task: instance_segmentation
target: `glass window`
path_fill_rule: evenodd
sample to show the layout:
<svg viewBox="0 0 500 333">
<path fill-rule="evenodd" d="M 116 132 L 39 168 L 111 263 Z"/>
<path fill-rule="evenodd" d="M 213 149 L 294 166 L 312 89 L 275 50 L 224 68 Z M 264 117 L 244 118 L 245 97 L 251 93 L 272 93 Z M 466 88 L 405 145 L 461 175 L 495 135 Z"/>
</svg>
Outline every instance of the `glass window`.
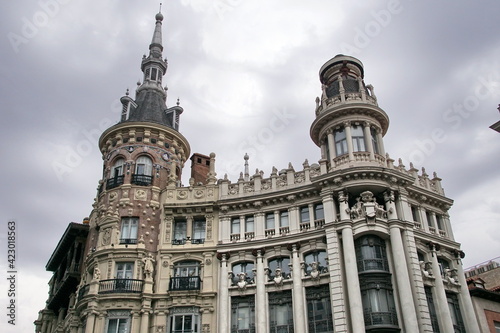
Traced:
<svg viewBox="0 0 500 333">
<path fill-rule="evenodd" d="M 137 242 L 137 238 L 138 222 L 139 218 L 137 217 L 125 217 L 127 218 L 122 218 L 121 226 L 120 239 L 120 244 L 136 244 Z"/>
<path fill-rule="evenodd" d="M 373 128 L 370 129 L 371 135 L 372 145 L 374 153 L 378 154 L 380 153 L 378 140 L 377 131 Z"/>
<path fill-rule="evenodd" d="M 174 276 L 170 278 L 169 290 L 198 290 L 201 288 L 200 269 L 200 263 L 196 261 L 182 261 L 174 264 L 174 270 L 173 272 Z"/>
<path fill-rule="evenodd" d="M 248 284 L 249 283 L 253 283 L 254 275 L 253 271 L 254 267 L 254 263 L 252 262 L 243 262 L 241 263 L 233 264 L 232 269 L 233 276 L 232 281 L 235 286 L 240 279 L 239 275 L 242 273 L 246 273 L 245 278 Z"/>
<path fill-rule="evenodd" d="M 432 215 L 431 216 L 430 212 L 426 211 L 425 213 L 428 226 L 431 227 L 433 227 L 433 223 L 431 222 L 433 222 Z"/>
<path fill-rule="evenodd" d="M 200 333 L 200 317 L 199 315 L 200 309 L 196 307 L 175 307 L 170 310 L 170 321 L 169 325 L 170 329 L 167 331 L 170 333 Z"/>
<path fill-rule="evenodd" d="M 174 223 L 174 227 L 173 244 L 181 245 L 186 243 L 185 242 L 187 237 L 187 221 L 185 220 L 175 220 Z"/>
<path fill-rule="evenodd" d="M 231 297 L 231 333 L 255 333 L 255 302 L 253 294 L 252 296 L 236 297 Z"/>
<path fill-rule="evenodd" d="M 108 326 L 107 333 L 126 333 L 128 330 L 128 318 L 117 318 L 115 319 L 108 319 Z"/>
<path fill-rule="evenodd" d="M 338 156 L 349 153 L 348 152 L 347 145 L 346 136 L 344 128 L 342 128 L 334 131 L 334 137 L 336 152 L 336 156 Z"/>
<path fill-rule="evenodd" d="M 133 270 L 134 264 L 131 262 L 119 262 L 121 263 L 116 263 L 116 274 L 115 274 L 117 279 L 132 279 L 133 275 Z"/>
<path fill-rule="evenodd" d="M 288 257 L 278 257 L 273 259 L 268 262 L 269 274 L 269 278 L 272 279 L 276 276 L 276 270 L 279 268 L 281 271 L 281 275 L 285 278 L 289 278 L 290 276 L 290 269 L 289 265 L 290 263 L 290 258 Z"/>
<path fill-rule="evenodd" d="M 431 287 L 424 286 L 427 302 L 428 307 L 431 321 L 432 329 L 434 333 L 440 333 L 438 321 L 438 318 L 436 310 L 434 303 Z"/>
<path fill-rule="evenodd" d="M 412 215 L 413 221 L 418 222 L 420 222 L 418 211 L 417 207 L 412 205 L 411 208 Z"/>
<path fill-rule="evenodd" d="M 443 220 L 441 215 L 437 214 L 435 215 L 436 217 L 436 223 L 439 230 L 444 230 L 443 225 Z"/>
<path fill-rule="evenodd" d="M 141 156 L 137 159 L 136 164 L 135 175 L 144 175 L 151 176 L 152 174 L 152 161 L 149 157 L 145 156 Z"/>
<path fill-rule="evenodd" d="M 307 306 L 307 318 L 309 333 L 333 333 L 333 318 L 331 308 L 329 289 L 329 285 L 322 285 L 318 287 L 308 287 L 305 289 Z"/>
<path fill-rule="evenodd" d="M 300 207 L 300 223 L 307 223 L 310 221 L 309 212 L 309 207 L 307 206 L 302 206 L 304 207 Z"/>
<path fill-rule="evenodd" d="M 113 166 L 111 173 L 111 178 L 122 176 L 123 176 L 123 170 L 124 160 L 125 159 L 121 158 L 117 160 L 116 160 Z"/>
<path fill-rule="evenodd" d="M 459 305 L 458 297 L 457 294 L 447 292 L 446 294 L 451 317 L 455 331 L 455 333 L 465 333 L 465 326 L 462 317 Z"/>
<path fill-rule="evenodd" d="M 196 244 L 197 243 L 203 243 L 205 239 L 206 227 L 206 223 L 205 219 L 194 219 L 193 224 L 193 228 L 192 243 Z"/>
<path fill-rule="evenodd" d="M 496 333 L 500 333 L 500 322 L 494 321 L 494 325 L 495 331 Z"/>
<path fill-rule="evenodd" d="M 174 266 L 174 276 L 177 277 L 199 276 L 199 269 L 200 265 L 199 262 L 195 261 L 183 261 L 176 263 Z"/>
<path fill-rule="evenodd" d="M 325 218 L 324 215 L 324 208 L 322 203 L 321 203 L 314 205 L 314 219 L 317 220 L 321 220 Z"/>
<path fill-rule="evenodd" d="M 285 211 L 281 211 L 280 214 L 280 227 L 284 227 L 289 226 L 288 212 L 287 210 Z"/>
<path fill-rule="evenodd" d="M 254 232 L 254 217 L 252 216 L 246 216 L 245 219 L 245 232 Z"/>
<path fill-rule="evenodd" d="M 353 150 L 354 152 L 361 151 L 366 151 L 364 138 L 364 134 L 363 127 L 358 125 L 353 125 L 351 128 L 351 133 L 353 145 Z"/>
<path fill-rule="evenodd" d="M 155 81 L 157 76 L 157 70 L 156 68 L 152 68 L 151 71 L 151 80 Z"/>
<path fill-rule="evenodd" d="M 304 269 L 306 275 L 310 275 L 310 274 L 313 269 L 314 264 L 312 263 L 316 263 L 317 265 L 316 269 L 319 273 L 319 274 L 323 273 L 328 272 L 328 265 L 326 251 L 322 250 L 311 252 L 304 256 L 304 261 L 305 265 Z"/>
<path fill-rule="evenodd" d="M 279 292 L 273 292 L 269 293 L 269 313 L 270 333 L 293 333 L 293 316 L 292 299 L 292 295 L 290 290 Z"/>
<path fill-rule="evenodd" d="M 239 234 L 240 232 L 240 219 L 238 218 L 232 218 L 231 221 L 231 234 Z"/>
<path fill-rule="evenodd" d="M 274 213 L 267 213 L 266 216 L 266 229 L 274 229 L 275 227 L 275 222 Z"/>
<path fill-rule="evenodd" d="M 385 242 L 384 240 L 377 236 L 369 235 L 371 236 L 365 236 L 360 238 L 355 241 L 356 256 L 357 256 L 358 271 L 361 272 L 373 270 L 384 271 L 389 271 L 389 269 L 386 251 Z"/>
</svg>

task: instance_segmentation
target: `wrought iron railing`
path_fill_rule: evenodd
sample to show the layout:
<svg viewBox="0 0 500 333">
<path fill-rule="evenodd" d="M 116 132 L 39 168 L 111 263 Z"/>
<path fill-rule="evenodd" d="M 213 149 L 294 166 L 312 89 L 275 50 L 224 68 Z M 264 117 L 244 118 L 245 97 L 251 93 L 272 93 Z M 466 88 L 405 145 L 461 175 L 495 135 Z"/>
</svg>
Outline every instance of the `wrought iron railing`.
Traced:
<svg viewBox="0 0 500 333">
<path fill-rule="evenodd" d="M 191 276 L 189 277 L 171 277 L 170 281 L 169 290 L 172 291 L 196 290 L 198 290 L 201 288 L 201 278 L 197 276 Z"/>
<path fill-rule="evenodd" d="M 380 312 L 374 312 L 365 310 L 364 312 L 364 316 L 365 326 L 385 325 L 392 326 L 397 326 L 398 324 L 397 316 L 396 311 Z"/>
<path fill-rule="evenodd" d="M 106 185 L 106 190 L 108 190 L 119 186 L 123 184 L 124 182 L 124 175 L 119 175 L 121 176 L 116 176 L 107 180 Z"/>
<path fill-rule="evenodd" d="M 186 239 L 173 239 L 172 241 L 172 245 L 182 245 L 186 244 Z"/>
<path fill-rule="evenodd" d="M 192 239 L 191 242 L 193 244 L 204 244 L 205 240 L 204 238 L 199 238 L 201 239 Z"/>
<path fill-rule="evenodd" d="M 80 288 L 78 292 L 78 301 L 82 299 L 82 298 L 88 294 L 90 287 L 90 286 L 91 285 L 87 284 L 81 287 Z"/>
<path fill-rule="evenodd" d="M 357 261 L 358 266 L 358 270 L 359 272 L 370 271 L 389 271 L 389 267 L 388 262 L 386 259 L 363 259 Z"/>
<path fill-rule="evenodd" d="M 107 280 L 101 280 L 99 283 L 99 294 L 116 293 L 141 293 L 143 285 L 144 280 L 132 279 L 109 279 Z"/>
<path fill-rule="evenodd" d="M 137 244 L 137 238 L 121 238 L 120 240 L 120 244 Z"/>
<path fill-rule="evenodd" d="M 151 185 L 153 177 L 148 175 L 147 175 L 136 174 L 132 175 L 131 183 L 136 185 L 147 186 Z"/>
</svg>

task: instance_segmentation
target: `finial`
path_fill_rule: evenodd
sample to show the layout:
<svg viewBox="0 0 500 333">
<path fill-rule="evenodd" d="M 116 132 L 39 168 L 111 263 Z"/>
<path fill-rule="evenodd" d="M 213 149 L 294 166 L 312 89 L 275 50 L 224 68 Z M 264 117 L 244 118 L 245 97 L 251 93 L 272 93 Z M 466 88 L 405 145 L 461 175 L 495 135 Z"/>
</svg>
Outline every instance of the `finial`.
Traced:
<svg viewBox="0 0 500 333">
<path fill-rule="evenodd" d="M 126 91 L 126 96 L 129 96 L 129 88 L 127 88 Z"/>
<path fill-rule="evenodd" d="M 140 80 L 137 81 L 137 86 L 140 86 L 141 84 Z"/>
<path fill-rule="evenodd" d="M 176 105 L 179 106 L 180 104 L 180 100 L 178 97 L 177 100 Z"/>
<path fill-rule="evenodd" d="M 159 9 L 159 13 L 161 13 L 162 2 L 161 4 L 160 2 Z"/>
<path fill-rule="evenodd" d="M 245 153 L 244 158 L 244 160 L 249 160 L 249 157 L 247 153 Z"/>
<path fill-rule="evenodd" d="M 161 21 L 163 20 L 163 16 L 161 12 L 162 3 L 160 3 L 160 6 L 159 11 L 156 15 L 155 17 L 157 21 Z"/>
</svg>

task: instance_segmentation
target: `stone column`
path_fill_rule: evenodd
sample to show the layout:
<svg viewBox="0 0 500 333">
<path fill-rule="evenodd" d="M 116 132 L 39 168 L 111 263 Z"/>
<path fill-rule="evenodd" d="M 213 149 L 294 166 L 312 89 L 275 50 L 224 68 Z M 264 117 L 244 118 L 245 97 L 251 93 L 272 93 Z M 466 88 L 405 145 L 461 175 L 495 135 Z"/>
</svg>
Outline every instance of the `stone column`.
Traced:
<svg viewBox="0 0 500 333">
<path fill-rule="evenodd" d="M 406 333 L 419 333 L 418 323 L 408 271 L 405 254 L 400 229 L 397 225 L 393 224 L 390 227 L 390 232 L 391 246 L 395 272 L 400 297 L 400 301 L 402 312 L 402 319 Z"/>
<path fill-rule="evenodd" d="M 383 137 L 381 131 L 377 129 L 377 140 L 378 144 L 379 152 L 380 155 L 385 156 L 385 150 L 383 142 Z"/>
<path fill-rule="evenodd" d="M 229 333 L 229 327 L 230 313 L 229 304 L 228 279 L 228 270 L 227 263 L 226 254 L 221 254 L 221 266 L 220 270 L 219 291 L 219 302 L 218 323 L 218 333 Z"/>
<path fill-rule="evenodd" d="M 131 319 L 130 332 L 135 332 L 139 331 L 139 327 L 140 315 L 138 311 L 133 311 L 131 315 Z"/>
<path fill-rule="evenodd" d="M 265 214 L 262 212 L 258 212 L 254 214 L 255 218 L 254 224 L 255 238 L 257 239 L 261 239 L 265 237 Z"/>
<path fill-rule="evenodd" d="M 364 122 L 364 136 L 365 144 L 367 149 L 370 154 L 370 160 L 373 161 L 375 160 L 374 151 L 372 143 L 372 138 L 370 128 L 370 123 L 368 122 Z"/>
<path fill-rule="evenodd" d="M 266 279 L 264 267 L 264 261 L 261 250 L 257 250 L 256 269 L 256 326 L 256 333 L 267 333 L 266 316 L 266 296 L 265 285 Z"/>
<path fill-rule="evenodd" d="M 335 149 L 334 135 L 332 129 L 329 129 L 327 132 L 327 136 L 329 153 L 330 163 L 331 167 L 335 166 L 334 159 L 337 155 L 337 153 Z M 327 158 L 326 155 L 325 158 Z"/>
<path fill-rule="evenodd" d="M 85 333 L 92 333 L 94 332 L 94 328 L 95 322 L 96 312 L 92 311 L 87 315 L 86 324 Z"/>
<path fill-rule="evenodd" d="M 293 295 L 293 303 L 294 325 L 294 332 L 306 332 L 306 324 L 304 308 L 304 296 L 303 292 L 301 268 L 300 260 L 299 255 L 296 244 L 292 244 L 292 253 Z"/>
<path fill-rule="evenodd" d="M 348 300 L 350 311 L 351 325 L 352 333 L 365 333 L 364 316 L 363 307 L 360 288 L 354 242 L 352 228 L 351 226 L 347 226 L 342 229 L 342 242 L 344 258 L 345 273 L 346 279 L 345 279 L 347 286 Z"/>
<path fill-rule="evenodd" d="M 461 260 L 457 266 L 457 273 L 460 285 L 461 292 L 459 296 L 461 311 L 463 315 L 467 332 L 478 332 L 480 331 L 474 309 L 469 292 Z"/>
<path fill-rule="evenodd" d="M 323 205 L 325 221 L 325 224 L 334 222 L 336 220 L 337 214 L 335 203 L 332 195 L 332 191 L 331 190 L 323 189 L 321 192 L 322 201 Z"/>
<path fill-rule="evenodd" d="M 346 138 L 347 147 L 348 149 L 349 159 L 350 161 L 354 161 L 353 146 L 352 139 L 351 126 L 350 122 L 346 121 L 347 122 L 344 122 Z"/>
<path fill-rule="evenodd" d="M 435 281 L 435 285 L 433 289 L 433 295 L 435 296 L 436 308 L 436 312 L 438 319 L 440 331 L 445 332 L 454 332 L 453 321 L 452 323 L 450 311 L 448 305 L 447 298 L 443 283 L 440 267 L 438 261 L 435 245 L 431 245 L 432 263 L 432 268 L 434 273 Z"/>
<path fill-rule="evenodd" d="M 149 328 L 149 311 L 147 310 L 143 310 L 141 316 L 141 325 L 140 332 L 143 333 L 147 333 Z"/>
</svg>

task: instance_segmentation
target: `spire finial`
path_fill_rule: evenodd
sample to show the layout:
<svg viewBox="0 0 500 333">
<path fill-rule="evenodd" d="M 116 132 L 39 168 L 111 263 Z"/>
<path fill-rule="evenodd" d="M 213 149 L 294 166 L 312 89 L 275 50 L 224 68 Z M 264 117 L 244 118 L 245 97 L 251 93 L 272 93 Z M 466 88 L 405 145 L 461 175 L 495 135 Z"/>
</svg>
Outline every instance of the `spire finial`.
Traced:
<svg viewBox="0 0 500 333">
<path fill-rule="evenodd" d="M 160 3 L 159 8 L 159 13 L 161 13 L 162 3 Z"/>
</svg>

